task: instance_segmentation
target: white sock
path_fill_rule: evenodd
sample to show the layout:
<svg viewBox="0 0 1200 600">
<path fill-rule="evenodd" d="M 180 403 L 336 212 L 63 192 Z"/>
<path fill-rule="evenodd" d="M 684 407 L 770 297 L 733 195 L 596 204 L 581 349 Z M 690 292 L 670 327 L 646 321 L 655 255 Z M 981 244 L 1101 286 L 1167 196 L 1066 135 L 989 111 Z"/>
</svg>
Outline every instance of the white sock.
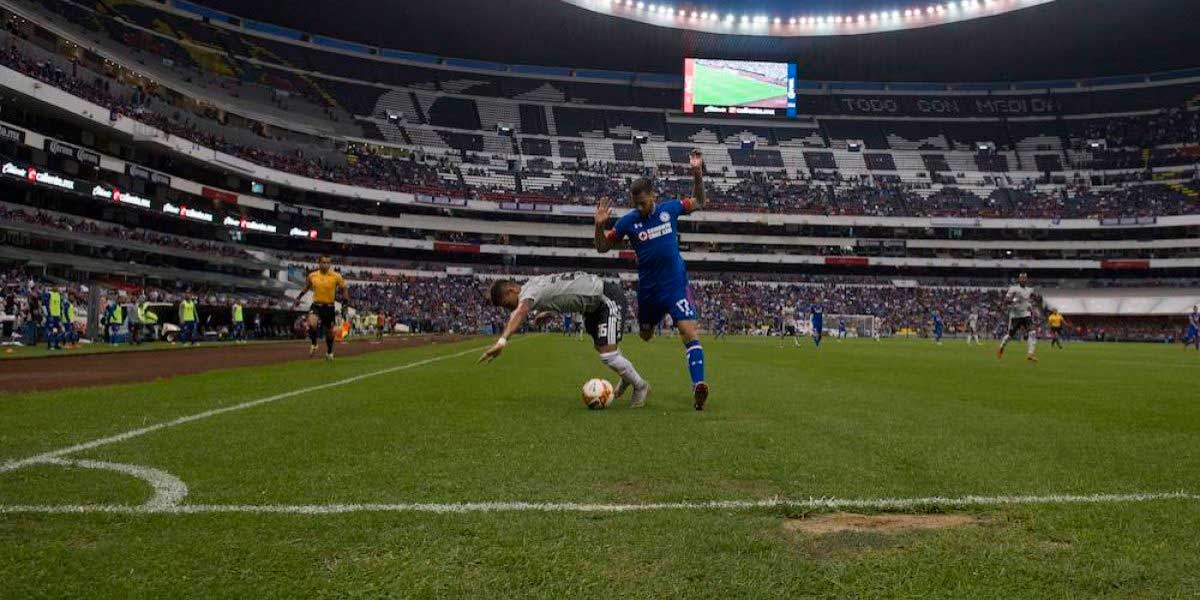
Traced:
<svg viewBox="0 0 1200 600">
<path fill-rule="evenodd" d="M 1027 351 L 1028 355 L 1032 356 L 1035 351 L 1037 337 L 1035 332 L 1029 331 L 1027 339 Z"/>
<path fill-rule="evenodd" d="M 1007 344 L 1010 340 L 1010 336 L 1007 334 L 1005 334 L 1002 339 L 1000 347 L 1001 347 L 1001 349 L 1005 348 Z"/>
<path fill-rule="evenodd" d="M 614 371 L 624 380 L 636 388 L 641 387 L 646 384 L 630 360 L 624 357 L 619 349 L 609 353 L 601 354 L 600 358 L 608 367 Z"/>
</svg>

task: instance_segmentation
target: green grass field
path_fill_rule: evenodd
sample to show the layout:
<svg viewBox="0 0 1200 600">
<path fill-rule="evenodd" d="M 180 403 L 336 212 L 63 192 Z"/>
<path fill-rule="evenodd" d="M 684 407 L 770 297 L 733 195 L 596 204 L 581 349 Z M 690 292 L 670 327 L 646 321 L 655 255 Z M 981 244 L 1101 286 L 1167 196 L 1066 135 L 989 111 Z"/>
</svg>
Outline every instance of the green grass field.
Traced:
<svg viewBox="0 0 1200 600">
<path fill-rule="evenodd" d="M 694 103 L 698 105 L 729 106 L 747 105 L 757 101 L 787 95 L 787 86 L 776 85 L 733 74 L 723 69 L 719 69 L 696 63 L 693 78 Z"/>
<path fill-rule="evenodd" d="M 0 597 L 432 597 L 989 598 L 1196 597 L 1200 590 L 1200 464 L 1200 355 L 1161 345 L 1075 344 L 1060 352 L 1041 345 L 1041 364 L 1026 365 L 1019 347 L 999 362 L 992 348 L 910 341 L 827 341 L 820 351 L 755 337 L 704 342 L 713 394 L 706 413 L 692 411 L 681 347 L 674 339 L 626 340 L 625 351 L 656 388 L 647 408 L 586 411 L 577 398 L 583 380 L 608 374 L 585 342 L 538 335 L 517 340 L 495 364 L 475 365 L 481 340 L 356 356 L 331 363 L 305 361 L 252 369 L 234 369 L 138 385 L 0 396 Z M 978 519 L 975 524 L 934 531 L 809 534 L 793 531 L 794 520 L 833 510 L 811 498 L 863 500 L 854 512 L 961 513 Z M 1180 497 L 1106 497 L 1098 495 L 1174 493 Z M 708 501 L 771 501 L 777 503 L 704 505 Z M 134 465 L 132 474 L 112 471 L 113 465 Z"/>
</svg>

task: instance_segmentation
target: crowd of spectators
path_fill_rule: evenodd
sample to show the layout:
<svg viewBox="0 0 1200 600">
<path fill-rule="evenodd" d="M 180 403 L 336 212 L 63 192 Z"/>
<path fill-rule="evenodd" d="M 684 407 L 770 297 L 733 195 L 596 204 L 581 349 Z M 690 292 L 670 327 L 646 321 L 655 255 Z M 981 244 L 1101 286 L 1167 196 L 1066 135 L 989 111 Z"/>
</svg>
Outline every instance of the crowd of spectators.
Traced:
<svg viewBox="0 0 1200 600">
<path fill-rule="evenodd" d="M 709 189 L 711 209 L 746 212 L 840 215 L 1025 218 L 1104 218 L 1171 215 L 1200 212 L 1200 201 L 1195 193 L 1163 185 L 1132 185 L 1099 193 L 1079 184 L 1051 192 L 998 189 L 986 195 L 946 186 L 935 192 L 877 177 L 866 183 L 845 180 L 819 181 L 781 177 L 746 178 Z M 347 147 L 346 162 L 335 164 L 299 150 L 285 153 L 231 141 L 196 125 L 199 119 L 209 118 L 177 107 L 168 114 L 150 109 L 152 92 L 139 88 L 129 95 L 113 94 L 111 79 L 83 76 L 75 63 L 63 64 L 30 59 L 14 44 L 0 54 L 0 63 L 108 108 L 114 116 L 123 114 L 166 132 L 261 165 L 312 178 L 361 187 L 463 197 L 488 198 L 503 190 L 488 188 L 472 189 L 463 183 L 456 166 L 442 159 L 431 164 L 412 157 L 379 156 L 361 147 Z M 564 183 L 529 195 L 538 202 L 590 204 L 603 195 L 624 201 L 630 178 L 647 174 L 647 167 L 640 163 L 580 161 L 563 174 Z M 1115 119 L 1092 124 L 1103 129 L 1095 134 L 1138 143 L 1169 143 L 1195 139 L 1200 122 L 1193 111 L 1168 111 L 1156 118 Z M 657 185 L 663 195 L 689 195 L 691 180 L 669 165 L 658 173 Z M 156 101 L 168 100 L 155 94 Z"/>
<path fill-rule="evenodd" d="M 249 259 L 254 258 L 243 249 L 233 245 L 161 233 L 141 228 L 124 227 L 113 224 L 107 224 L 34 209 L 22 208 L 11 208 L 0 204 L 0 221 L 8 221 L 72 232 L 152 245 L 230 258 Z"/>
</svg>

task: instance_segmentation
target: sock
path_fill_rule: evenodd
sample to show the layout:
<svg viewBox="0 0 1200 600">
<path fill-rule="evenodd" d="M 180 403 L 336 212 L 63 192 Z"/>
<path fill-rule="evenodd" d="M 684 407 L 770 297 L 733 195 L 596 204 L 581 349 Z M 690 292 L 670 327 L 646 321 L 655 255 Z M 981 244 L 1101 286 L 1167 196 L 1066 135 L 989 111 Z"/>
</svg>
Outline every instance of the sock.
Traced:
<svg viewBox="0 0 1200 600">
<path fill-rule="evenodd" d="M 1029 331 L 1027 338 L 1027 353 L 1032 356 L 1034 354 L 1037 337 L 1035 332 Z"/>
<path fill-rule="evenodd" d="M 334 345 L 334 338 L 326 336 L 326 340 L 327 354 L 332 354 Z"/>
<path fill-rule="evenodd" d="M 687 360 L 688 368 L 691 378 L 693 386 L 704 381 L 704 356 L 702 347 L 699 339 L 685 344 L 685 356 Z"/>
<path fill-rule="evenodd" d="M 602 362 L 615 372 L 625 381 L 636 388 L 640 388 L 644 386 L 645 382 L 640 375 L 630 360 L 623 356 L 620 349 L 609 353 L 600 354 L 600 358 Z"/>
<path fill-rule="evenodd" d="M 1005 348 L 1010 340 L 1010 336 L 1007 334 L 1005 334 L 1002 339 L 1001 343 L 1000 348 L 1003 349 Z"/>
</svg>

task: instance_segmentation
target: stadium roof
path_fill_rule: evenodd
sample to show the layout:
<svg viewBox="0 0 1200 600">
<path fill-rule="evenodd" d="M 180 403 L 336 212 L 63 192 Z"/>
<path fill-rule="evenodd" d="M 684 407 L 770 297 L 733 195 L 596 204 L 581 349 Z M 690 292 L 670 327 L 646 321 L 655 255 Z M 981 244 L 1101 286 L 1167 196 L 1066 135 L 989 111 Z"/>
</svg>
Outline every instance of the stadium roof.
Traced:
<svg viewBox="0 0 1200 600">
<path fill-rule="evenodd" d="M 634 0 L 561 0 L 594 12 L 659 26 L 711 33 L 781 37 L 857 35 L 937 26 L 998 15 L 1055 1 L 1053 0 L 939 0 L 935 2 L 912 0 L 849 0 L 839 3 L 816 0 L 805 2 L 752 1 Z"/>
<path fill-rule="evenodd" d="M 406 0 L 340 0 L 337 12 L 322 2 L 291 3 L 284 11 L 272 0 L 200 0 L 204 5 L 240 16 L 376 46 L 488 61 L 581 68 L 678 74 L 685 56 L 798 62 L 801 79 L 879 81 L 999 81 L 1053 79 L 1141 73 L 1200 66 L 1200 38 L 1192 30 L 1200 18 L 1200 2 L 1189 0 L 1059 0 L 995 16 L 930 27 L 861 35 L 781 37 L 718 34 L 658 26 L 593 12 L 561 0 L 440 0 L 436 2 L 413 2 Z"/>
</svg>

